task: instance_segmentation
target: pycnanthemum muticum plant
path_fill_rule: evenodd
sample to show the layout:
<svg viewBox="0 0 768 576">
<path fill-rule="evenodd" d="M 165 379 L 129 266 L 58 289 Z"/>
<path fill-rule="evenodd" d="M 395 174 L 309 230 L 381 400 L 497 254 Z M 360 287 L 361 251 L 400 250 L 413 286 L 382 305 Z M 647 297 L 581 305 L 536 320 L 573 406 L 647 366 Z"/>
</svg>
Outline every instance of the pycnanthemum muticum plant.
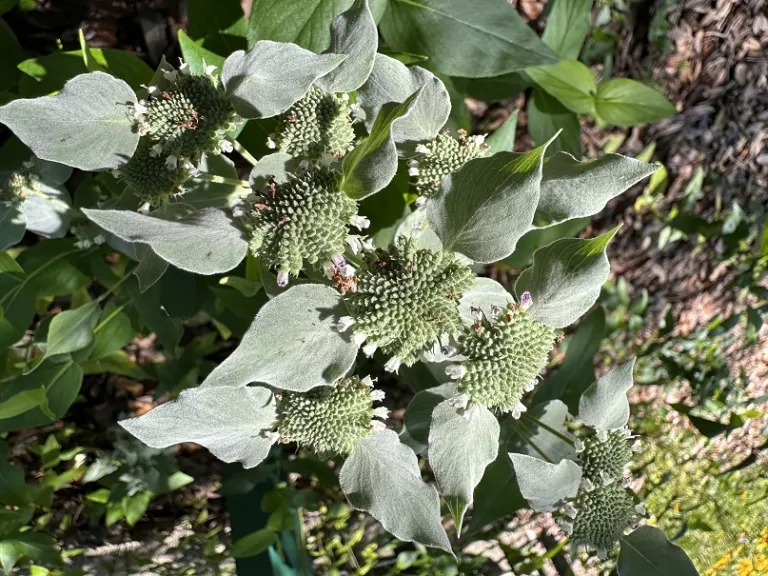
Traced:
<svg viewBox="0 0 768 576">
<path fill-rule="evenodd" d="M 388 417 L 389 411 L 383 407 L 374 408 L 373 403 L 384 399 L 383 391 L 373 389 L 373 380 L 369 377 L 361 378 L 354 376 L 339 381 L 335 385 L 320 387 L 305 393 L 281 393 L 277 399 L 277 425 L 276 430 L 284 441 L 295 442 L 300 446 L 308 447 L 323 457 L 332 457 L 350 454 L 360 439 L 370 434 L 372 430 L 384 429 L 383 421 Z"/>
<path fill-rule="evenodd" d="M 385 367 L 391 371 L 397 371 L 402 362 L 409 366 L 445 334 L 454 334 L 462 327 L 457 302 L 472 283 L 473 276 L 470 270 L 451 253 L 418 248 L 414 240 L 400 236 L 389 250 L 376 250 L 364 253 L 363 264 L 356 277 L 356 289 L 347 293 L 345 298 L 350 310 L 350 316 L 340 320 L 340 329 L 344 330 L 352 325 L 356 340 L 367 343 L 362 349 L 370 357 L 378 348 L 391 357 Z"/>
<path fill-rule="evenodd" d="M 632 437 L 631 431 L 627 428 L 616 431 L 597 431 L 577 441 L 578 462 L 582 468 L 583 476 L 594 483 L 609 481 L 616 478 L 621 478 L 625 469 L 630 463 L 633 456 L 633 452 L 640 448 L 637 443 L 634 450 L 629 441 Z"/>
<path fill-rule="evenodd" d="M 253 253 L 277 270 L 279 285 L 284 286 L 288 283 L 289 274 L 297 276 L 305 264 L 321 263 L 329 268 L 344 267 L 345 261 L 343 254 L 347 246 L 350 224 L 364 229 L 368 223 L 367 219 L 357 216 L 357 203 L 340 189 L 340 175 L 330 168 L 322 166 L 312 166 L 288 176 L 288 182 L 278 183 L 271 179 L 252 204 L 247 219 L 251 228 L 250 247 Z"/>
<path fill-rule="evenodd" d="M 459 340 L 459 352 L 467 361 L 449 366 L 446 370 L 447 374 L 457 380 L 459 391 L 467 396 L 469 401 L 503 412 L 511 412 L 516 419 L 527 409 L 522 402 L 524 394 L 534 389 L 554 347 L 556 331 L 537 320 L 525 309 L 531 296 L 526 293 L 523 297 L 522 305 L 511 304 L 505 309 L 496 309 L 494 317 L 488 318 L 478 309 L 473 310 L 475 322 L 461 333 Z"/>
<path fill-rule="evenodd" d="M 177 157 L 164 155 L 155 152 L 155 145 L 150 138 L 144 137 L 140 141 L 135 153 L 127 163 L 117 172 L 117 176 L 128 184 L 140 198 L 154 205 L 159 205 L 166 201 L 170 195 L 183 193 L 183 185 L 196 171 L 194 165 L 188 160 L 179 161 Z"/>
<path fill-rule="evenodd" d="M 268 147 L 290 154 L 295 157 L 316 161 L 326 157 L 331 159 L 342 157 L 353 148 L 355 137 L 348 96 L 344 93 L 341 97 L 324 92 L 317 88 L 313 88 L 288 111 L 279 118 L 277 131 L 268 139 Z"/>
</svg>

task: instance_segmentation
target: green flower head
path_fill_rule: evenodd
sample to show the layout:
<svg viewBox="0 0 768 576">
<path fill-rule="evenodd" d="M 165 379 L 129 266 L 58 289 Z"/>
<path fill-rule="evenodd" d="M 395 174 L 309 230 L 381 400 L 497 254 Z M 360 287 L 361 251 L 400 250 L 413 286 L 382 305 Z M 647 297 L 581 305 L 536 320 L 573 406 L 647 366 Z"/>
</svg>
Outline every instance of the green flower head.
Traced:
<svg viewBox="0 0 768 576">
<path fill-rule="evenodd" d="M 389 251 L 377 250 L 365 253 L 363 265 L 356 278 L 356 289 L 345 295 L 351 314 L 339 322 L 340 330 L 354 326 L 355 340 L 359 343 L 367 342 L 362 351 L 370 356 L 378 347 L 391 357 L 385 368 L 396 372 L 401 363 L 412 365 L 445 334 L 455 334 L 462 326 L 457 304 L 464 291 L 471 286 L 473 277 L 469 268 L 458 260 L 452 253 L 418 249 L 414 241 L 400 236 Z"/>
<path fill-rule="evenodd" d="M 488 318 L 479 310 L 473 309 L 474 323 L 459 336 L 459 353 L 467 359 L 462 362 L 448 367 L 445 372 L 458 382 L 459 392 L 466 395 L 469 402 L 478 404 L 504 412 L 512 412 L 513 417 L 518 418 L 526 409 L 521 401 L 524 394 L 532 390 L 538 382 L 538 377 L 547 364 L 549 356 L 554 347 L 556 335 L 555 330 L 541 323 L 527 312 L 530 302 L 530 294 L 524 293 L 521 305 L 510 305 L 505 309 L 496 309 L 493 317 Z"/>
<path fill-rule="evenodd" d="M 339 381 L 334 385 L 315 388 L 305 393 L 296 393 L 284 392 L 277 398 L 277 432 L 284 441 L 293 442 L 309 448 L 322 457 L 331 457 L 350 454 L 360 439 L 368 435 L 372 430 L 385 428 L 383 421 L 387 418 L 389 413 L 385 407 L 373 408 L 373 402 L 384 400 L 383 391 L 373 389 L 373 380 L 369 377 L 361 378 L 353 376 Z"/>
<path fill-rule="evenodd" d="M 151 139 L 142 137 L 136 150 L 130 160 L 118 170 L 112 173 L 126 182 L 140 198 L 154 205 L 161 205 L 171 194 L 179 194 L 183 192 L 182 186 L 196 171 L 195 167 L 188 161 L 174 155 L 167 155 L 157 150 Z"/>
<path fill-rule="evenodd" d="M 576 447 L 578 454 L 578 460 L 583 472 L 583 477 L 588 479 L 594 483 L 607 482 L 622 478 L 626 466 L 631 462 L 633 454 L 633 448 L 629 441 L 632 436 L 628 427 L 618 431 L 599 431 L 580 440 L 577 440 Z"/>
<path fill-rule="evenodd" d="M 290 154 L 295 157 L 309 160 L 314 162 L 326 156 L 340 158 L 352 149 L 355 135 L 350 114 L 351 110 L 348 97 L 345 93 L 341 98 L 313 87 L 310 91 L 289 110 L 279 118 L 278 129 L 268 140 L 268 147 Z"/>
<path fill-rule="evenodd" d="M 252 252 L 277 269 L 280 286 L 287 285 L 289 274 L 298 275 L 305 262 L 312 264 L 320 262 L 332 270 L 336 268 L 345 269 L 346 265 L 343 256 L 348 239 L 348 226 L 367 227 L 367 219 L 357 216 L 357 203 L 346 195 L 339 187 L 339 176 L 334 170 L 321 166 L 314 166 L 291 175 L 286 183 L 278 183 L 270 179 L 264 191 L 252 204 L 250 213 L 247 217 L 251 228 L 251 240 L 250 245 Z"/>
<path fill-rule="evenodd" d="M 454 138 L 448 131 L 443 131 L 433 140 L 425 144 L 421 144 L 415 149 L 419 156 L 409 161 L 409 175 L 415 179 L 415 187 L 419 195 L 425 199 L 434 196 L 438 191 L 443 178 L 458 171 L 468 161 L 486 154 L 488 149 L 484 142 L 484 136 L 468 136 L 465 130 L 459 130 L 459 139 Z"/>
</svg>

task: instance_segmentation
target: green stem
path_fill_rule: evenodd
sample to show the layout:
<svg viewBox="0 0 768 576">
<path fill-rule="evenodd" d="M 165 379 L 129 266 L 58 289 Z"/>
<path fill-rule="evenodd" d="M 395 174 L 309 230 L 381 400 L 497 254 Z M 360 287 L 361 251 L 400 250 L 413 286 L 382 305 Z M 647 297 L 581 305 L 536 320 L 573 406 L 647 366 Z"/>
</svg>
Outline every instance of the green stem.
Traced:
<svg viewBox="0 0 768 576">
<path fill-rule="evenodd" d="M 573 440 L 534 417 L 527 414 L 522 415 L 527 419 L 531 421 L 542 428 L 565 442 L 571 446 L 575 446 L 575 442 Z"/>
<path fill-rule="evenodd" d="M 233 148 L 247 161 L 254 166 L 258 163 L 258 160 L 241 144 L 236 140 L 232 142 Z"/>
<path fill-rule="evenodd" d="M 222 184 L 227 184 L 235 186 L 247 188 L 251 185 L 247 181 L 223 177 L 218 175 L 203 173 L 199 173 L 195 178 L 199 180 L 208 181 L 215 183 Z"/>
<path fill-rule="evenodd" d="M 110 322 L 114 317 L 120 313 L 127 307 L 130 305 L 130 302 L 126 302 L 117 308 L 113 311 L 105 318 L 101 321 L 99 323 L 94 329 L 94 335 L 98 333 L 100 329 Z"/>
<path fill-rule="evenodd" d="M 525 442 L 527 443 L 537 452 L 549 463 L 554 464 L 553 460 L 540 448 L 533 442 L 532 438 L 526 435 L 523 430 L 523 426 L 521 422 L 514 422 L 513 420 L 512 425 Z"/>
<path fill-rule="evenodd" d="M 131 271 L 126 271 L 123 277 L 116 282 L 104 293 L 97 298 L 96 302 L 100 303 L 113 293 L 118 287 L 129 279 L 133 274 L 135 267 L 130 270 Z"/>
</svg>

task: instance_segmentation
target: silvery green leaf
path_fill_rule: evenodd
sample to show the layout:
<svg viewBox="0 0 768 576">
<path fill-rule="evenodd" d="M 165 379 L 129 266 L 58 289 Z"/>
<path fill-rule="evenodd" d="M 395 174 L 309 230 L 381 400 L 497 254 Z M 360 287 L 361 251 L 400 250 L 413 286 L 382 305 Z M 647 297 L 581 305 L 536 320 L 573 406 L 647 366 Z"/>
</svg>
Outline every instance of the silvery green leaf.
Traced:
<svg viewBox="0 0 768 576">
<path fill-rule="evenodd" d="M 103 72 L 93 72 L 80 75 L 68 81 L 58 95 L 29 99 L 17 99 L 0 108 L 0 122 L 5 124 L 40 158 L 88 171 L 118 168 L 133 155 L 139 139 L 129 115 L 130 107 L 136 100 L 135 94 L 128 84 Z"/>
<path fill-rule="evenodd" d="M 444 401 L 457 395 L 457 385 L 451 381 L 416 393 L 407 408 L 403 418 L 404 428 L 401 434 L 407 434 L 407 443 L 406 436 L 402 438 L 417 454 L 426 454 L 433 412 L 436 407 Z"/>
<path fill-rule="evenodd" d="M 553 400 L 532 407 L 515 422 L 514 431 L 510 439 L 509 448 L 517 452 L 555 463 L 565 459 L 575 460 L 576 455 L 573 445 L 565 441 L 561 436 L 572 439 L 564 425 L 568 412 L 567 406 L 559 400 Z"/>
<path fill-rule="evenodd" d="M 66 236 L 70 222 L 70 210 L 71 198 L 69 192 L 62 186 L 51 186 L 43 182 L 38 182 L 34 192 L 29 191 L 26 196 L 22 205 L 22 210 L 26 219 L 28 230 L 47 238 L 60 238 Z"/>
<path fill-rule="evenodd" d="M 366 127 L 370 131 L 385 104 L 392 102 L 405 102 L 411 95 L 420 92 L 413 108 L 406 117 L 398 121 L 393 128 L 392 136 L 396 143 L 427 140 L 436 137 L 447 121 L 451 110 L 450 96 L 442 82 L 432 73 L 418 66 L 407 67 L 393 58 L 377 53 L 373 69 L 368 80 L 358 91 L 357 101 L 366 115 Z"/>
<path fill-rule="evenodd" d="M 416 243 L 419 248 L 428 249 L 439 252 L 443 249 L 442 243 L 435 233 L 429 226 L 425 210 L 414 210 L 398 225 L 395 231 L 395 238 L 402 236 L 416 239 Z"/>
<path fill-rule="evenodd" d="M 438 196 L 427 202 L 427 213 L 429 222 L 446 247 L 461 253 L 478 262 L 494 262 L 509 256 L 514 250 L 519 238 L 530 229 L 539 195 L 543 161 L 546 144 L 527 153 L 501 152 L 489 157 L 479 158 L 469 161 L 457 172 L 445 178 Z"/>
<path fill-rule="evenodd" d="M 371 129 L 368 137 L 363 139 L 343 160 L 343 179 L 342 188 L 349 197 L 360 200 L 385 188 L 395 176 L 398 166 L 398 154 L 393 136 L 396 126 L 413 111 L 420 91 L 408 97 L 403 103 L 387 103 L 381 109 Z"/>
<path fill-rule="evenodd" d="M 489 278 L 483 277 L 476 277 L 471 287 L 464 293 L 459 302 L 459 310 L 462 317 L 466 323 L 471 325 L 476 321 L 472 314 L 472 308 L 477 308 L 481 310 L 486 317 L 492 317 L 492 307 L 497 306 L 503 309 L 516 301 L 501 284 Z"/>
<path fill-rule="evenodd" d="M 581 162 L 566 152 L 560 152 L 544 163 L 540 197 L 533 223 L 538 227 L 551 226 L 564 221 L 595 214 L 603 209 L 608 201 L 625 191 L 657 170 L 658 166 L 646 163 L 618 154 L 608 154 L 598 159 Z"/>
<path fill-rule="evenodd" d="M 325 75 L 341 64 L 346 56 L 335 54 L 318 55 L 295 45 L 268 41 L 259 41 L 248 52 L 236 51 L 227 58 L 222 71 L 222 81 L 237 113 L 245 118 L 266 118 L 283 113 L 307 93 L 313 82 Z"/>
<path fill-rule="evenodd" d="M 94 328 L 98 322 L 101 310 L 98 301 L 91 301 L 79 307 L 61 312 L 52 318 L 48 331 L 46 350 L 46 356 L 68 353 L 80 350 L 90 345 L 94 337 Z"/>
<path fill-rule="evenodd" d="M 527 503 L 520 493 L 511 460 L 505 451 L 500 450 L 496 460 L 487 466 L 483 478 L 476 488 L 474 496 L 473 510 L 468 529 L 469 534 L 474 534 L 488 524 L 500 518 L 514 514 L 518 510 L 529 507 Z"/>
<path fill-rule="evenodd" d="M 19 203 L 7 201 L 2 201 L 0 204 L 0 251 L 3 251 L 9 247 L 19 242 L 23 237 L 26 230 L 26 219 Z"/>
<path fill-rule="evenodd" d="M 341 488 L 353 506 L 368 512 L 381 523 L 385 529 L 399 539 L 441 549 L 451 553 L 451 547 L 441 523 L 439 497 L 434 487 L 422 481 L 417 459 L 412 450 L 400 442 L 396 433 L 390 430 L 384 430 L 372 434 L 360 440 L 352 453 L 341 468 L 340 479 Z"/>
<path fill-rule="evenodd" d="M 317 386 L 332 384 L 353 366 L 358 346 L 336 329 L 336 320 L 344 314 L 341 296 L 330 287 L 316 284 L 296 285 L 271 300 L 263 306 L 233 353 L 213 370 L 204 382 L 203 386 L 244 386 L 253 382 L 260 382 L 281 389 L 302 392 Z"/>
<path fill-rule="evenodd" d="M 632 359 L 608 372 L 589 387 L 582 395 L 579 402 L 579 418 L 586 424 L 598 430 L 614 430 L 626 426 L 630 415 L 630 409 L 627 397 L 627 392 L 633 385 L 632 373 L 636 359 Z"/>
<path fill-rule="evenodd" d="M 562 328 L 571 324 L 588 311 L 598 298 L 603 284 L 608 280 L 610 265 L 605 251 L 608 244 L 618 229 L 618 227 L 593 239 L 585 239 L 564 238 L 537 250 L 534 254 L 532 266 L 523 272 L 517 281 L 515 289 L 518 294 L 528 291 L 534 300 L 529 312 L 541 322 L 555 328 Z"/>
<path fill-rule="evenodd" d="M 247 242 L 243 239 L 242 234 L 221 210 L 214 208 L 207 208 L 188 214 L 176 221 L 172 221 L 128 211 L 110 210 L 82 209 L 88 218 L 103 228 L 126 241 L 147 244 L 160 257 L 182 270 L 207 275 L 229 271 L 240 263 L 245 256 L 247 249 Z"/>
<path fill-rule="evenodd" d="M 122 427 L 149 446 L 159 449 L 186 442 L 193 442 L 206 447 L 218 458 L 225 462 L 241 462 L 245 468 L 253 468 L 263 461 L 275 439 L 268 433 L 274 425 L 275 415 L 274 397 L 269 389 L 258 387 L 243 387 L 237 388 L 221 387 L 188 389 L 183 391 L 176 400 L 162 404 L 144 415 L 119 422 Z"/>
<path fill-rule="evenodd" d="M 331 24 L 331 41 L 329 52 L 348 55 L 347 59 L 336 68 L 318 80 L 318 86 L 328 92 L 351 92 L 363 85 L 368 78 L 373 67 L 378 44 L 378 31 L 368 4 L 368 0 L 358 0 L 352 8 L 336 17 Z"/>
<path fill-rule="evenodd" d="M 63 164 L 52 162 L 38 158 L 34 158 L 35 168 L 42 181 L 49 186 L 59 186 L 65 183 L 70 177 L 73 171 L 72 168 Z"/>
<path fill-rule="evenodd" d="M 145 292 L 161 278 L 168 268 L 169 264 L 154 252 L 149 245 L 140 243 L 133 244 L 136 257 L 139 261 L 138 265 L 134 270 L 141 292 Z"/>
<path fill-rule="evenodd" d="M 288 182 L 290 173 L 296 173 L 298 166 L 298 160 L 286 152 L 275 152 L 259 159 L 252 169 L 249 176 L 249 184 L 253 191 L 258 194 L 264 191 L 270 177 L 272 177 L 276 183 L 280 184 Z"/>
<path fill-rule="evenodd" d="M 682 549 L 669 541 L 663 531 L 658 528 L 650 526 L 642 526 L 620 540 L 620 550 L 617 567 L 619 576 L 699 576 L 695 566 Z"/>
<path fill-rule="evenodd" d="M 524 454 L 510 453 L 509 456 L 512 461 L 521 494 L 528 502 L 532 509 L 545 512 L 555 510 L 558 504 L 565 499 L 574 497 L 578 491 L 582 476 L 581 468 L 574 462 L 566 459 L 556 464 L 551 463 Z"/>
<path fill-rule="evenodd" d="M 472 406 L 467 412 L 457 409 L 449 398 L 434 408 L 429 436 L 429 459 L 438 487 L 457 525 L 456 532 L 460 534 L 464 516 L 472 502 L 474 489 L 482 478 L 486 468 L 498 455 L 500 427 L 496 417 L 484 406 Z"/>
</svg>

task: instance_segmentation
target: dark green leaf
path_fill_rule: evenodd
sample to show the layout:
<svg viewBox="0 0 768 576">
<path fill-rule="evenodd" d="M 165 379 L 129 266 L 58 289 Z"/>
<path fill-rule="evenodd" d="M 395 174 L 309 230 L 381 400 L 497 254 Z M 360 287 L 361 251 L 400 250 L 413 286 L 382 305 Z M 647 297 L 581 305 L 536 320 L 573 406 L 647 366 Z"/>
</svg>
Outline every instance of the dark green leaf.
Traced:
<svg viewBox="0 0 768 576">
<path fill-rule="evenodd" d="M 94 337 L 93 330 L 97 323 L 101 312 L 98 302 L 92 301 L 77 308 L 61 312 L 53 317 L 49 326 L 46 350 L 46 356 L 68 353 L 83 349 L 91 344 Z"/>
<path fill-rule="evenodd" d="M 517 122 L 519 110 L 514 110 L 501 126 L 486 140 L 486 142 L 492 153 L 502 152 L 507 151 L 512 152 L 514 148 L 516 137 Z"/>
<path fill-rule="evenodd" d="M 618 570 L 619 576 L 698 576 L 698 572 L 683 550 L 669 541 L 664 533 L 657 528 L 649 526 L 642 526 L 627 536 L 622 537 L 620 542 L 621 546 L 618 562 Z"/>
<path fill-rule="evenodd" d="M 548 16 L 546 27 L 541 40 L 563 59 L 577 60 L 590 28 L 592 0 L 556 0 Z"/>
<path fill-rule="evenodd" d="M 525 71 L 540 88 L 555 98 L 566 108 L 578 114 L 587 115 L 595 115 L 595 97 L 597 93 L 597 84 L 591 71 L 587 66 L 576 60 L 563 60 L 556 64 L 548 66 L 529 68 Z"/>
<path fill-rule="evenodd" d="M 277 536 L 275 532 L 269 528 L 265 528 L 249 534 L 235 541 L 232 546 L 230 552 L 234 558 L 245 558 L 255 556 L 261 554 L 277 541 Z"/>
<path fill-rule="evenodd" d="M 606 123 L 621 126 L 633 126 L 639 124 L 650 123 L 675 115 L 675 107 L 658 91 L 639 82 L 624 78 L 601 81 L 598 87 L 596 105 L 597 118 Z"/>
<path fill-rule="evenodd" d="M 535 144 L 540 145 L 548 141 L 559 132 L 561 133 L 552 143 L 547 150 L 550 155 L 563 151 L 570 153 L 580 159 L 582 146 L 581 139 L 581 129 L 578 116 L 564 108 L 558 101 L 541 90 L 534 89 L 528 100 L 527 111 L 529 132 Z"/>
</svg>

